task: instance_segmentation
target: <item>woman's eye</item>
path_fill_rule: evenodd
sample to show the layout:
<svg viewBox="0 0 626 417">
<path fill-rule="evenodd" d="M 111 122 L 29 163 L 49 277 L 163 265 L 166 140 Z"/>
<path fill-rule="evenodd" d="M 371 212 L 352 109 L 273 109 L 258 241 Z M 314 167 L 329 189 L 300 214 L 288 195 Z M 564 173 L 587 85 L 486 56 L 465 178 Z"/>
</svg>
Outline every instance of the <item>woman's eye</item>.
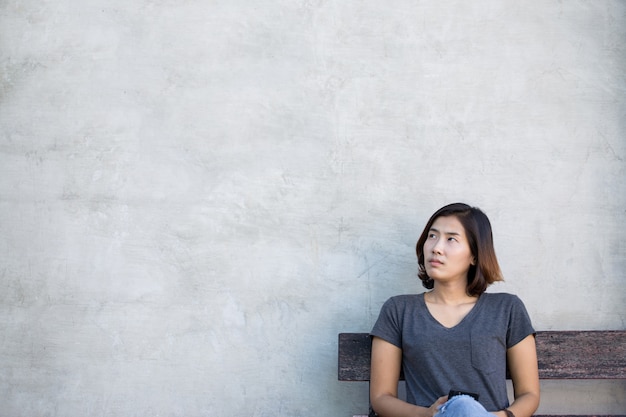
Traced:
<svg viewBox="0 0 626 417">
<path fill-rule="evenodd" d="M 434 233 L 432 233 L 427 236 L 431 239 L 432 239 L 436 237 Z"/>
<path fill-rule="evenodd" d="M 448 240 L 451 241 L 455 241 L 456 243 L 457 239 L 453 237 L 449 237 Z"/>
</svg>

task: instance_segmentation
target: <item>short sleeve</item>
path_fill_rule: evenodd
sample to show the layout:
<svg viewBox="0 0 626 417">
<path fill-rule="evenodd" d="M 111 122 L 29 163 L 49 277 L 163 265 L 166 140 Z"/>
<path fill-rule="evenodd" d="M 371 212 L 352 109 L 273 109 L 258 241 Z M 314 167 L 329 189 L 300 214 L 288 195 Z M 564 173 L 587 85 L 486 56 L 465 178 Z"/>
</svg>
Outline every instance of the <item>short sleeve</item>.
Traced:
<svg viewBox="0 0 626 417">
<path fill-rule="evenodd" d="M 393 296 L 385 302 L 382 307 L 378 318 L 369 336 L 376 336 L 402 349 L 402 332 L 401 313 Z"/>
<path fill-rule="evenodd" d="M 514 346 L 529 335 L 534 335 L 535 333 L 531 320 L 523 303 L 517 296 L 512 295 L 509 316 L 509 322 L 507 334 L 507 348 Z"/>
</svg>

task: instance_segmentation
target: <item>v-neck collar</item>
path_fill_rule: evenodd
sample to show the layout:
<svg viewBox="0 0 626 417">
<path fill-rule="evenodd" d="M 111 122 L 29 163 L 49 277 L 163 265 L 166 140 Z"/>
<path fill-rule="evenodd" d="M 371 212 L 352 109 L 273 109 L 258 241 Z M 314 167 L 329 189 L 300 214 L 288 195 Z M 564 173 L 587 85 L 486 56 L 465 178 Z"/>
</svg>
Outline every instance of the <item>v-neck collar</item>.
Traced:
<svg viewBox="0 0 626 417">
<path fill-rule="evenodd" d="M 474 305 L 468 313 L 455 325 L 451 327 L 448 327 L 444 325 L 432 315 L 429 309 L 425 300 L 425 294 L 427 293 L 422 293 L 419 298 L 419 299 L 423 306 L 429 319 L 433 321 L 436 325 L 445 330 L 450 331 L 458 328 L 463 327 L 464 323 L 470 321 L 472 316 L 474 316 L 482 303 L 483 297 L 482 295 L 478 297 L 478 299 Z"/>
</svg>

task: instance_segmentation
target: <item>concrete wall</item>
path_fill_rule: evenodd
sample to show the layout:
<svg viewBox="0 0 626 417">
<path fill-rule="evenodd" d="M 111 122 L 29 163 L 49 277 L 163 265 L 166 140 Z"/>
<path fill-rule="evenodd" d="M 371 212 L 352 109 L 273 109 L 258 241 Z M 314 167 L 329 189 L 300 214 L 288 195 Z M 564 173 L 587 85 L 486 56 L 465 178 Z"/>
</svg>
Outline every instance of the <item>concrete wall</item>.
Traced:
<svg viewBox="0 0 626 417">
<path fill-rule="evenodd" d="M 367 407 L 367 385 L 336 382 L 336 336 L 341 331 L 369 331 L 385 298 L 398 293 L 419 292 L 413 246 L 428 216 L 446 202 L 463 201 L 482 207 L 493 221 L 498 255 L 507 280 L 492 290 L 515 292 L 524 299 L 538 329 L 625 329 L 626 301 L 626 3 L 618 1 L 366 1 L 315 0 L 249 1 L 151 0 L 123 1 L 0 1 L 0 416 L 348 416 Z M 626 383 L 567 383 L 546 383 L 542 412 L 625 412 Z"/>
</svg>

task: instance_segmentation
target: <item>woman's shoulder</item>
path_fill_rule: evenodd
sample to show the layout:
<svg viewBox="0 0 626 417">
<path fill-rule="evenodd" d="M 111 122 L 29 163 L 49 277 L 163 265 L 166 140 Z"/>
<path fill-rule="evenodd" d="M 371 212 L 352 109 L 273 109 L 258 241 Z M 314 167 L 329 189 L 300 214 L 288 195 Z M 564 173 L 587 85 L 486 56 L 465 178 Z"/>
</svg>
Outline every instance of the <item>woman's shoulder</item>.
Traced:
<svg viewBox="0 0 626 417">
<path fill-rule="evenodd" d="M 403 294 L 393 296 L 387 299 L 380 310 L 379 319 L 387 320 L 402 328 L 405 320 L 412 320 L 416 317 L 422 316 L 425 308 L 425 304 L 423 300 L 423 295 L 419 294 Z"/>
<path fill-rule="evenodd" d="M 517 295 L 509 293 L 503 292 L 496 293 L 485 293 L 480 297 L 484 298 L 486 303 L 494 305 L 507 305 L 524 304 L 521 300 Z"/>
<path fill-rule="evenodd" d="M 403 294 L 397 295 L 391 297 L 386 300 L 385 305 L 388 308 L 393 308 L 397 310 L 402 310 L 408 307 L 413 307 L 418 305 L 423 304 L 423 294 Z"/>
<path fill-rule="evenodd" d="M 412 303 L 417 302 L 421 299 L 423 299 L 423 293 L 419 294 L 402 294 L 393 296 L 388 299 L 388 301 L 392 301 L 396 303 L 402 303 L 400 304 L 408 303 Z"/>
</svg>

